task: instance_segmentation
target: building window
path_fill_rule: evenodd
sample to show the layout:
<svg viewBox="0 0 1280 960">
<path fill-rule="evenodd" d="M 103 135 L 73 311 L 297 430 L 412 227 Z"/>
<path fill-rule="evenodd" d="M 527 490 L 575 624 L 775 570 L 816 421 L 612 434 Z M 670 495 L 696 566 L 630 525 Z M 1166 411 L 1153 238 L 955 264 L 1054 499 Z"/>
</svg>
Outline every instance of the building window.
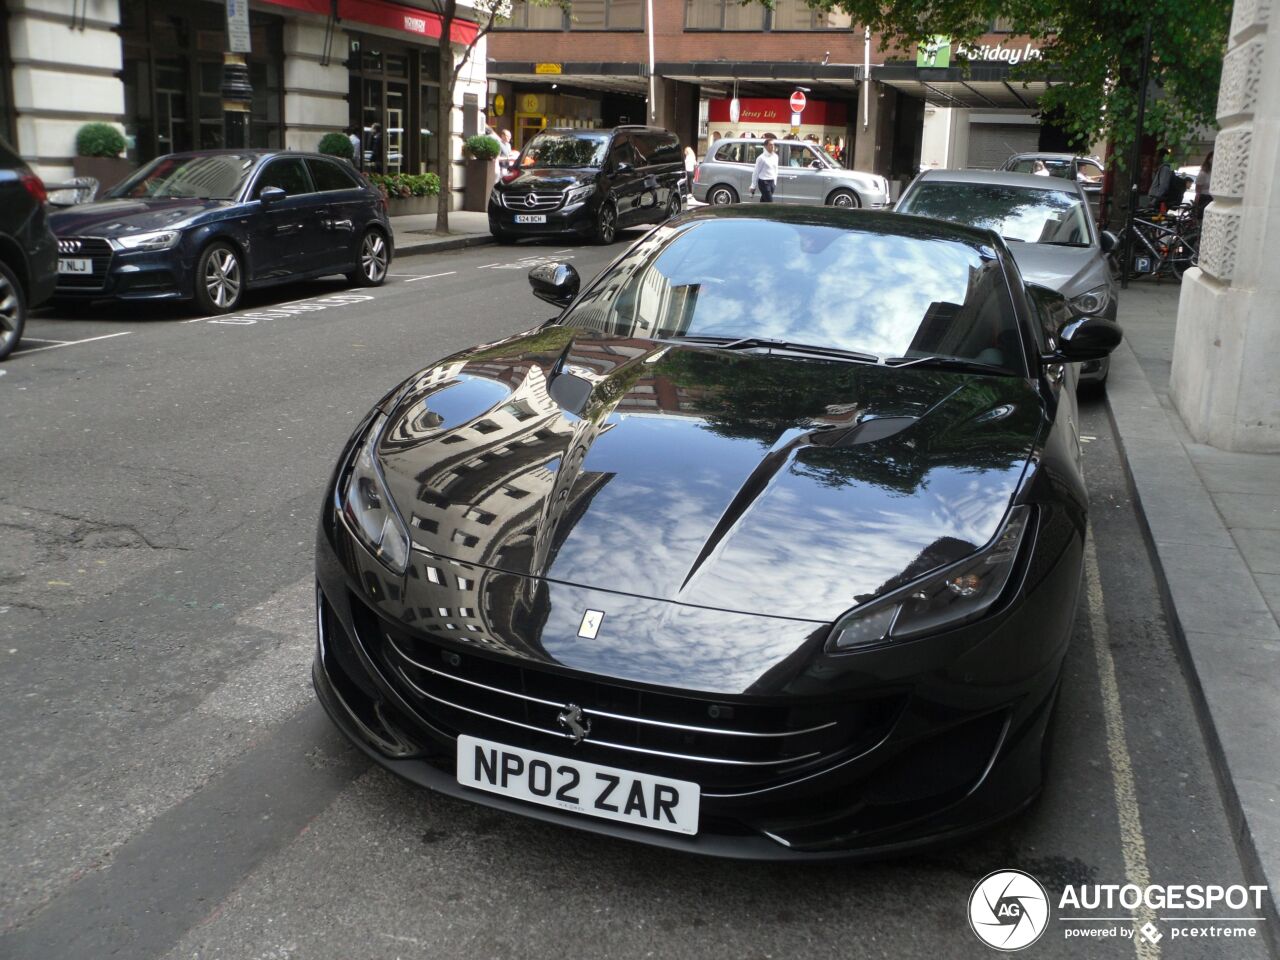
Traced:
<svg viewBox="0 0 1280 960">
<path fill-rule="evenodd" d="M 991 21 L 988 32 L 993 33 L 1013 33 L 1012 20 L 1006 17 L 996 17 Z"/>
<path fill-rule="evenodd" d="M 517 0 L 513 4 L 512 15 L 510 21 L 497 24 L 498 30 L 554 30 L 558 31 L 566 29 L 566 12 L 558 5 L 543 6 L 529 3 L 524 0 Z"/>
<path fill-rule="evenodd" d="M 772 31 L 802 31 L 847 30 L 852 29 L 852 15 L 842 11 L 825 11 L 812 8 L 802 0 L 776 0 L 769 27 Z"/>
<path fill-rule="evenodd" d="M 687 30 L 764 31 L 766 23 L 766 8 L 758 3 L 741 4 L 736 0 L 686 0 L 685 26 Z"/>
<path fill-rule="evenodd" d="M 569 16 L 570 28 L 574 30 L 639 30 L 644 28 L 642 0 L 574 0 Z"/>
</svg>

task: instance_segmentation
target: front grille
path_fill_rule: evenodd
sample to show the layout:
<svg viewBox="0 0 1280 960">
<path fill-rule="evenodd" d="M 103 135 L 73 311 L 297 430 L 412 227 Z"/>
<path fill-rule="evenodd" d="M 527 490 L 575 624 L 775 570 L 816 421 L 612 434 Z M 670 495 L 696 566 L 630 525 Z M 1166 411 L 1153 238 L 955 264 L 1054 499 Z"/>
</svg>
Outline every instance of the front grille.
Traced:
<svg viewBox="0 0 1280 960">
<path fill-rule="evenodd" d="M 533 191 L 519 194 L 505 193 L 501 194 L 504 206 L 516 212 L 538 212 L 554 209 L 562 205 L 565 195 L 563 191 L 551 192 L 544 192 Z M 531 205 L 528 200 L 531 195 L 535 199 Z"/>
<path fill-rule="evenodd" d="M 387 678 L 427 725 L 452 737 L 462 733 L 537 750 L 571 752 L 585 761 L 696 782 L 708 793 L 732 793 L 782 782 L 868 749 L 884 737 L 900 705 L 884 699 L 859 702 L 812 701 L 776 703 L 650 689 L 464 650 L 404 630 L 382 619 L 352 597 L 359 638 Z M 580 707 L 591 725 L 588 737 L 578 744 L 558 722 L 558 717 L 570 704 Z"/>
<path fill-rule="evenodd" d="M 100 290 L 105 287 L 112 256 L 110 244 L 104 239 L 88 237 L 60 237 L 57 242 L 60 259 L 90 259 L 92 264 L 92 271 L 88 273 L 70 274 L 59 272 L 57 282 L 57 290 Z"/>
</svg>

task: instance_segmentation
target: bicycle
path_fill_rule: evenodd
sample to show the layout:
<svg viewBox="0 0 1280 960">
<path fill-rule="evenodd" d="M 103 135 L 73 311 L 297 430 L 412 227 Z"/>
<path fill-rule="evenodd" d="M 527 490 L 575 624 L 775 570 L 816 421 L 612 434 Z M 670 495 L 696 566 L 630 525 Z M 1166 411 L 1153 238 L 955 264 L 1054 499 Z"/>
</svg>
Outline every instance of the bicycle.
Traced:
<svg viewBox="0 0 1280 960">
<path fill-rule="evenodd" d="M 1149 214 L 1145 217 L 1135 215 L 1118 236 L 1118 242 L 1109 257 L 1113 279 L 1120 279 L 1125 271 L 1120 259 L 1125 248 L 1125 237 L 1132 234 L 1131 260 L 1127 274 L 1130 279 L 1146 276 L 1158 278 L 1167 273 L 1179 281 L 1187 269 L 1198 262 L 1200 227 L 1190 208 L 1184 206 L 1165 213 L 1143 211 Z"/>
</svg>

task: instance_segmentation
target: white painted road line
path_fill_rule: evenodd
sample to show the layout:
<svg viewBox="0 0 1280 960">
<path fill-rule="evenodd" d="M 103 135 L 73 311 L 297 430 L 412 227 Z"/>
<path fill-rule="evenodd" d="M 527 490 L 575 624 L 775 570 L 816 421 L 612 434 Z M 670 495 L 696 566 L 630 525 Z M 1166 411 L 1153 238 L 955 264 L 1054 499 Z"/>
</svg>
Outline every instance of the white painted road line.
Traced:
<svg viewBox="0 0 1280 960">
<path fill-rule="evenodd" d="M 55 344 L 65 344 L 75 341 L 68 341 L 49 338 L 42 338 L 25 335 L 20 339 L 24 342 L 34 341 Z"/>
<path fill-rule="evenodd" d="M 413 282 L 420 280 L 430 279 L 457 274 L 457 271 L 449 271 L 447 272 L 424 276 L 415 276 L 405 282 Z"/>
<path fill-rule="evenodd" d="M 18 355 L 23 355 L 46 350 L 55 349 L 66 346 L 93 342 L 128 335 L 132 331 L 123 331 L 117 333 L 71 341 L 57 342 L 50 345 L 51 346 L 38 347 L 31 350 L 22 350 L 18 351 Z"/>
<path fill-rule="evenodd" d="M 1126 882 L 1144 889 L 1151 881 L 1137 798 L 1134 773 L 1125 733 L 1121 701 L 1110 644 L 1104 598 L 1091 526 L 1085 540 L 1085 565 L 1089 619 L 1099 677 L 1108 752 L 1113 777 Z M 1134 912 L 1135 935 L 1133 939 L 1138 960 L 1160 960 L 1160 949 L 1142 935 L 1141 928 L 1157 919 L 1155 911 L 1143 903 Z"/>
</svg>

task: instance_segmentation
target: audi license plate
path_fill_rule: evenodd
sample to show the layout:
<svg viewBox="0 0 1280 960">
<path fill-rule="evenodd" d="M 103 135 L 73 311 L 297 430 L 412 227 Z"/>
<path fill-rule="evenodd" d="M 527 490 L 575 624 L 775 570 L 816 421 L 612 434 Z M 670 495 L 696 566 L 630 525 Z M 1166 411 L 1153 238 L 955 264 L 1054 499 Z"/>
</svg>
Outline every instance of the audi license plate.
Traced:
<svg viewBox="0 0 1280 960">
<path fill-rule="evenodd" d="M 690 835 L 697 834 L 700 797 L 700 787 L 695 783 L 664 778 L 537 752 L 462 735 L 457 738 L 457 780 L 461 785 L 535 803 L 601 818 Z"/>
<path fill-rule="evenodd" d="M 514 218 L 516 224 L 546 224 L 546 214 L 517 214 Z"/>
<path fill-rule="evenodd" d="M 92 273 L 92 260 L 85 258 L 64 259 L 60 258 L 58 261 L 58 273 L 63 274 L 85 274 Z"/>
</svg>

